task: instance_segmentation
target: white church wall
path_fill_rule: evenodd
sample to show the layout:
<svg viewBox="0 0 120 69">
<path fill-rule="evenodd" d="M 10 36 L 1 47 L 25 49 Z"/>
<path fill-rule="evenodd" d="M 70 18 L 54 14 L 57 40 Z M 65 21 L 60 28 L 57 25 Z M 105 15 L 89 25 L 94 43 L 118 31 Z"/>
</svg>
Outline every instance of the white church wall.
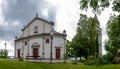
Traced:
<svg viewBox="0 0 120 69">
<path fill-rule="evenodd" d="M 43 22 L 39 20 L 35 20 L 29 27 L 30 27 L 30 35 L 39 34 L 43 33 Z M 34 29 L 36 25 L 38 28 L 38 32 L 36 33 L 34 33 Z"/>
<path fill-rule="evenodd" d="M 45 33 L 50 33 L 50 32 L 53 27 L 53 26 L 47 23 L 43 23 L 45 24 Z"/>
<path fill-rule="evenodd" d="M 28 27 L 21 33 L 23 33 L 22 37 L 27 37 L 28 35 L 28 31 L 29 27 Z"/>
<path fill-rule="evenodd" d="M 42 54 L 42 38 L 40 37 L 37 37 L 30 39 L 30 43 L 29 50 L 30 48 L 29 52 L 30 56 L 33 56 L 33 50 L 32 43 L 33 45 L 36 41 L 40 46 L 39 48 L 38 46 L 38 56 L 41 56 Z"/>
<path fill-rule="evenodd" d="M 19 48 L 20 52 L 20 56 L 22 56 L 22 41 L 20 42 L 16 42 L 16 53 L 15 57 L 19 57 L 17 56 L 18 54 L 17 52 Z"/>
<path fill-rule="evenodd" d="M 54 54 L 53 55 L 55 59 L 56 57 L 56 49 L 57 47 L 60 48 L 60 59 L 62 59 L 64 54 L 64 39 L 63 38 L 55 37 L 53 39 L 53 47 L 54 45 L 53 50 Z"/>
<path fill-rule="evenodd" d="M 45 47 L 44 45 L 45 50 L 45 54 L 44 54 L 46 58 L 50 58 L 50 50 L 51 42 L 51 38 L 48 36 L 45 37 L 45 43 L 44 41 L 45 45 L 44 43 Z M 49 43 L 46 43 L 46 39 L 49 39 Z"/>
<path fill-rule="evenodd" d="M 29 35 L 40 34 L 44 32 L 45 33 L 49 33 L 51 30 L 53 26 L 49 24 L 39 20 L 35 20 L 32 24 L 31 22 L 31 26 L 30 24 L 23 32 L 23 36 L 25 37 Z M 34 33 L 34 27 L 37 26 L 38 28 L 38 33 Z"/>
<path fill-rule="evenodd" d="M 44 21 L 37 19 L 32 22 L 34 23 L 32 23 L 25 28 L 22 33 L 22 37 L 19 39 L 18 37 L 18 41 L 16 38 L 16 58 L 18 54 L 17 55 L 17 51 L 18 49 L 22 50 L 20 52 L 20 56 L 24 58 L 26 58 L 26 56 L 33 56 L 33 49 L 32 45 L 35 43 L 38 43 L 39 45 L 40 46 L 36 48 L 38 48 L 38 57 L 39 55 L 42 59 L 43 55 L 43 44 L 44 42 L 44 54 L 45 52 L 44 56 L 46 59 L 50 58 L 51 44 L 51 39 L 50 35 L 44 35 L 45 37 L 43 42 L 43 37 L 44 36 L 29 36 L 32 35 L 40 34 L 45 33 L 43 34 L 48 33 L 46 34 L 50 33 L 50 32 L 53 27 L 54 26 L 50 24 L 45 22 L 46 21 Z M 63 36 L 59 35 L 61 36 L 57 35 L 54 35 L 52 45 L 52 53 L 53 59 L 56 59 L 56 48 L 60 48 L 60 59 L 63 59 L 64 51 L 64 41 Z M 36 33 L 34 33 L 34 29 L 36 25 L 38 28 L 38 32 Z M 49 43 L 46 43 L 46 39 L 49 39 Z M 25 45 L 25 41 L 27 41 L 27 45 Z"/>
</svg>

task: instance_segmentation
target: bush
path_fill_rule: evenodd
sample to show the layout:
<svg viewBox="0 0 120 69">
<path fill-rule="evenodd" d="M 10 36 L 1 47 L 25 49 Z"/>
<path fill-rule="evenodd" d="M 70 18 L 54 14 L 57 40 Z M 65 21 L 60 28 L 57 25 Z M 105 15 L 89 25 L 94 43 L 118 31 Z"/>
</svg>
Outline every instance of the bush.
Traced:
<svg viewBox="0 0 120 69">
<path fill-rule="evenodd" d="M 79 61 L 81 62 L 85 62 L 85 58 L 81 57 Z"/>
<path fill-rule="evenodd" d="M 0 58 L 7 58 L 8 56 L 8 51 L 6 50 L 0 50 Z"/>
<path fill-rule="evenodd" d="M 17 59 L 20 61 L 23 61 L 23 58 L 21 57 Z"/>
<path fill-rule="evenodd" d="M 113 63 L 114 57 L 112 54 L 106 54 L 108 55 L 104 55 L 99 58 L 99 64 L 108 64 Z"/>
<path fill-rule="evenodd" d="M 120 62 L 120 57 L 115 57 L 113 61 L 113 63 L 115 63 L 119 64 Z"/>
<path fill-rule="evenodd" d="M 86 65 L 92 65 L 96 64 L 96 61 L 95 60 L 91 61 L 89 60 L 87 60 L 83 63 Z"/>
<path fill-rule="evenodd" d="M 83 63 L 86 65 L 91 65 L 96 64 L 96 62 L 93 56 L 89 56 L 88 59 Z"/>
<path fill-rule="evenodd" d="M 63 55 L 64 60 L 67 60 L 68 55 L 69 54 L 65 53 Z"/>
<path fill-rule="evenodd" d="M 107 60 L 105 54 L 103 57 L 102 55 L 99 59 L 99 64 L 108 64 L 109 62 Z"/>
</svg>

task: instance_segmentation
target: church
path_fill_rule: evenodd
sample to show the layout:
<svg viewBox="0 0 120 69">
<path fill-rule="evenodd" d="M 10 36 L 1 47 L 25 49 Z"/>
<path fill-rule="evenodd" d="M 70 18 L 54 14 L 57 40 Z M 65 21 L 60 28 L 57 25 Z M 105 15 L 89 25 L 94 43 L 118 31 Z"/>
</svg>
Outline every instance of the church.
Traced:
<svg viewBox="0 0 120 69">
<path fill-rule="evenodd" d="M 21 30 L 22 32 L 23 33 L 19 36 L 16 36 L 14 42 L 15 40 L 15 48 L 14 52 L 15 52 L 14 54 L 16 59 L 22 58 L 25 61 L 36 61 L 40 60 L 42 62 L 51 62 L 49 61 L 58 62 L 63 62 L 64 60 L 65 55 L 66 51 L 66 37 L 67 35 L 65 30 L 61 33 L 60 33 L 56 31 L 55 32 L 54 26 L 54 22 L 49 21 L 41 18 L 37 16 L 39 15 L 37 13 L 35 17 L 35 18 L 28 23 L 28 25 L 24 26 L 25 27 Z"/>
</svg>

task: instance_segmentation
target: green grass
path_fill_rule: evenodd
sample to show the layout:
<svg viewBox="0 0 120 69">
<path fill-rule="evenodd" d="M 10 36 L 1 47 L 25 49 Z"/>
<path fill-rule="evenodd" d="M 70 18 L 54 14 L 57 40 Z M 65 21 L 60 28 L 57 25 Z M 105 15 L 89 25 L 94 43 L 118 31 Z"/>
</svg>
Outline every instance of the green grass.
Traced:
<svg viewBox="0 0 120 69">
<path fill-rule="evenodd" d="M 94 65 L 89 66 L 87 65 L 82 64 L 80 65 L 76 65 L 69 63 L 53 63 L 55 64 L 42 63 L 28 62 L 19 61 L 7 60 L 0 59 L 0 69 L 120 69 L 120 64 L 115 64 L 101 65 L 98 66 Z"/>
</svg>

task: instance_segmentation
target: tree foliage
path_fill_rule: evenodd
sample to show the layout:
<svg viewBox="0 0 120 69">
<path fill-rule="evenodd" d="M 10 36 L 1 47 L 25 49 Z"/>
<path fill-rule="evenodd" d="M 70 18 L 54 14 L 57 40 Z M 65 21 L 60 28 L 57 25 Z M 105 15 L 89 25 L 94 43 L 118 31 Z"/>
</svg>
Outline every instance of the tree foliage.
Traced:
<svg viewBox="0 0 120 69">
<path fill-rule="evenodd" d="M 8 56 L 8 51 L 6 50 L 0 50 L 0 58 L 7 58 Z"/>
<path fill-rule="evenodd" d="M 92 10 L 99 13 L 101 11 L 105 8 L 110 6 L 110 2 L 111 3 L 113 4 L 112 8 L 114 12 L 115 11 L 120 12 L 120 0 L 80 0 L 80 9 L 85 10 L 89 9 L 87 8 L 92 8 Z"/>
<path fill-rule="evenodd" d="M 67 57 L 72 57 L 72 50 L 71 43 L 68 39 L 67 41 L 66 46 L 66 51 Z"/>
<path fill-rule="evenodd" d="M 91 18 L 93 17 L 88 18 L 86 15 L 80 14 L 80 18 L 77 29 L 77 33 L 72 40 L 71 45 L 73 49 L 73 53 L 75 57 L 85 57 L 87 59 L 88 56 L 90 55 L 94 56 L 94 57 L 98 55 L 99 51 L 98 37 L 98 33 L 97 28 L 99 24 L 98 20 L 95 18 Z"/>
<path fill-rule="evenodd" d="M 110 53 L 111 53 L 115 56 L 120 56 L 120 15 L 117 16 L 113 15 L 115 16 L 111 16 L 110 19 L 107 24 L 107 33 L 109 40 L 108 38 L 108 42 L 107 40 L 105 44 L 105 48 L 109 54 Z"/>
<path fill-rule="evenodd" d="M 120 0 L 114 0 L 113 3 L 113 8 L 112 6 L 113 11 L 117 11 L 120 12 Z"/>
</svg>

